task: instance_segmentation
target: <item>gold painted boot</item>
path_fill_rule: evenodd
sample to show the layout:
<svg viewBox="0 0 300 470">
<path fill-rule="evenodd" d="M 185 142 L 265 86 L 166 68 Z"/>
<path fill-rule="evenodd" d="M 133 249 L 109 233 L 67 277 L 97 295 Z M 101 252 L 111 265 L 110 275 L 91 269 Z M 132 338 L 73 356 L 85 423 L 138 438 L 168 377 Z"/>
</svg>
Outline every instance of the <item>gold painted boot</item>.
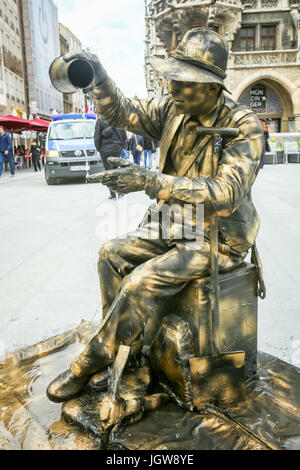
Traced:
<svg viewBox="0 0 300 470">
<path fill-rule="evenodd" d="M 91 376 L 78 377 L 74 375 L 70 369 L 66 370 L 50 383 L 47 389 L 47 395 L 49 399 L 53 402 L 62 402 L 67 401 L 75 397 L 81 393 L 88 382 Z"/>
<path fill-rule="evenodd" d="M 92 375 L 89 381 L 88 386 L 91 389 L 99 392 L 100 391 L 107 391 L 109 379 L 112 371 L 107 368 L 106 368 L 97 373 Z"/>
</svg>

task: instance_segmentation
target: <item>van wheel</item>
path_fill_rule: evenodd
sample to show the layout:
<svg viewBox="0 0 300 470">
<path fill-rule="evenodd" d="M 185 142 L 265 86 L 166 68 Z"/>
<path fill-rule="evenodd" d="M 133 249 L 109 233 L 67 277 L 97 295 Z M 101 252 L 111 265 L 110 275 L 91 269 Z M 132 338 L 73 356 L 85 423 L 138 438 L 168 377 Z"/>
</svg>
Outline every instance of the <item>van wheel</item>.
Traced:
<svg viewBox="0 0 300 470">
<path fill-rule="evenodd" d="M 57 183 L 56 178 L 50 177 L 45 174 L 45 178 L 48 185 L 56 185 Z"/>
</svg>

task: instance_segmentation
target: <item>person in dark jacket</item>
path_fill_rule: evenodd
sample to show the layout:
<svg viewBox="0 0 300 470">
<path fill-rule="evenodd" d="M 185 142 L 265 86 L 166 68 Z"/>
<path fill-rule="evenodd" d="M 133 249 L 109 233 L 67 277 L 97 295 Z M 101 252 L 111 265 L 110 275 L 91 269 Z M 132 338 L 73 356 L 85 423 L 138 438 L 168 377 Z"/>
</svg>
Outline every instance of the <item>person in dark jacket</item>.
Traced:
<svg viewBox="0 0 300 470">
<path fill-rule="evenodd" d="M 30 151 L 31 156 L 34 167 L 34 171 L 37 172 L 38 170 L 41 171 L 40 156 L 41 158 L 41 150 L 38 146 L 36 141 L 33 141 L 32 144 Z"/>
<path fill-rule="evenodd" d="M 142 152 L 144 147 L 144 137 L 143 137 L 139 135 L 133 134 L 129 142 L 129 148 L 132 152 L 133 158 L 135 164 L 140 165 L 140 161 Z"/>
<path fill-rule="evenodd" d="M 262 118 L 260 121 L 263 129 L 264 137 L 264 145 L 261 162 L 260 168 L 262 169 L 264 166 L 265 153 L 270 151 L 269 140 L 269 134 L 268 127 L 266 119 Z"/>
<path fill-rule="evenodd" d="M 144 151 L 144 164 L 145 168 L 150 169 L 152 169 L 152 154 L 154 146 L 153 140 L 150 137 L 144 136 L 144 147 L 143 145 Z"/>
<path fill-rule="evenodd" d="M 15 173 L 15 168 L 12 151 L 12 143 L 11 138 L 9 134 L 5 132 L 4 126 L 0 126 L 0 176 L 2 175 L 4 159 L 7 158 L 10 168 L 11 173 L 11 177 L 14 177 Z"/>
<path fill-rule="evenodd" d="M 120 157 L 123 149 L 126 148 L 127 136 L 126 131 L 122 129 L 117 129 L 107 124 L 100 117 L 96 123 L 94 136 L 95 146 L 100 154 L 105 170 L 114 168 L 107 160 L 110 157 Z M 110 199 L 116 200 L 117 198 L 116 193 L 110 190 Z"/>
</svg>

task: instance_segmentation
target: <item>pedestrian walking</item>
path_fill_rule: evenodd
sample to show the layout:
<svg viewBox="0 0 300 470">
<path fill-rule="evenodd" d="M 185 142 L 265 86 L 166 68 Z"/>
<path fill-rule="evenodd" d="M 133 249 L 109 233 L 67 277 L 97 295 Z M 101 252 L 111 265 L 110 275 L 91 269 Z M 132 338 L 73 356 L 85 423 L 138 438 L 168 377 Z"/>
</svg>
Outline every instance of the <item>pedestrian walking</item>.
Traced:
<svg viewBox="0 0 300 470">
<path fill-rule="evenodd" d="M 156 171 L 159 167 L 159 163 L 160 153 L 159 144 L 157 141 L 153 140 L 152 141 L 152 169 Z"/>
<path fill-rule="evenodd" d="M 94 136 L 95 146 L 100 154 L 105 170 L 111 169 L 114 167 L 108 161 L 108 157 L 120 157 L 124 148 L 126 148 L 127 136 L 125 130 L 121 129 L 117 129 L 109 125 L 104 121 L 100 117 L 96 123 Z M 110 190 L 110 195 L 109 199 L 117 200 L 117 196 L 114 191 Z"/>
<path fill-rule="evenodd" d="M 40 156 L 41 158 L 41 150 L 36 141 L 34 140 L 32 143 L 30 151 L 31 159 L 32 157 L 32 162 L 34 167 L 34 171 L 37 172 L 38 170 L 41 171 Z"/>
<path fill-rule="evenodd" d="M 124 159 L 129 159 L 129 153 L 130 155 L 129 148 L 129 143 L 128 134 L 126 131 L 126 140 L 125 145 L 121 153 L 121 158 Z"/>
<path fill-rule="evenodd" d="M 42 165 L 46 164 L 45 163 L 45 145 L 42 145 L 41 149 Z"/>
<path fill-rule="evenodd" d="M 153 144 L 153 140 L 149 137 L 145 136 L 144 139 L 144 146 L 143 144 L 144 152 L 144 165 L 146 169 L 152 169 L 152 160 Z"/>
<path fill-rule="evenodd" d="M 266 119 L 261 118 L 260 121 L 263 129 L 264 137 L 264 145 L 261 162 L 260 166 L 261 170 L 264 166 L 265 153 L 270 151 L 269 140 L 269 134 L 268 127 Z"/>
<path fill-rule="evenodd" d="M 1 177 L 3 169 L 3 165 L 5 158 L 7 159 L 10 167 L 10 171 L 11 173 L 10 177 L 14 177 L 15 175 L 15 168 L 12 151 L 12 142 L 11 138 L 9 134 L 5 132 L 4 126 L 0 126 L 0 177 Z"/>
<path fill-rule="evenodd" d="M 133 160 L 135 164 L 140 165 L 142 152 L 143 151 L 144 141 L 144 137 L 143 137 L 139 135 L 133 134 L 131 138 L 129 143 L 129 147 L 131 151 L 133 156 Z"/>
<path fill-rule="evenodd" d="M 128 159 L 129 157 L 129 153 L 127 149 L 125 148 L 124 148 L 121 153 L 121 158 L 124 159 Z"/>
</svg>

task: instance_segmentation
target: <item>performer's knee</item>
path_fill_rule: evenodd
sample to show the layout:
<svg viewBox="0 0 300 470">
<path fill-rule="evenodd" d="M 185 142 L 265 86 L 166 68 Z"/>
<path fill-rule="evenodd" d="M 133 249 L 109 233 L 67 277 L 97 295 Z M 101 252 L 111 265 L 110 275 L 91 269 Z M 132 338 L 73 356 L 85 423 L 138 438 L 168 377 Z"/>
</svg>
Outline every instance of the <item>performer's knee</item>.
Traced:
<svg viewBox="0 0 300 470">
<path fill-rule="evenodd" d="M 124 278 L 122 285 L 122 290 L 123 294 L 131 294 L 140 293 L 142 288 L 143 283 L 141 277 L 137 276 L 135 272 L 133 271 Z"/>
<path fill-rule="evenodd" d="M 106 241 L 101 247 L 99 251 L 99 262 L 103 261 L 110 258 L 110 253 L 112 253 L 114 249 L 114 241 L 112 240 L 108 240 L 110 241 Z"/>
<path fill-rule="evenodd" d="M 103 262 L 105 262 L 111 258 L 112 246 L 112 245 L 111 241 L 106 241 L 101 247 L 99 251 L 99 255 L 98 260 L 97 267 L 99 275 L 100 275 L 101 269 L 100 269 Z"/>
</svg>

